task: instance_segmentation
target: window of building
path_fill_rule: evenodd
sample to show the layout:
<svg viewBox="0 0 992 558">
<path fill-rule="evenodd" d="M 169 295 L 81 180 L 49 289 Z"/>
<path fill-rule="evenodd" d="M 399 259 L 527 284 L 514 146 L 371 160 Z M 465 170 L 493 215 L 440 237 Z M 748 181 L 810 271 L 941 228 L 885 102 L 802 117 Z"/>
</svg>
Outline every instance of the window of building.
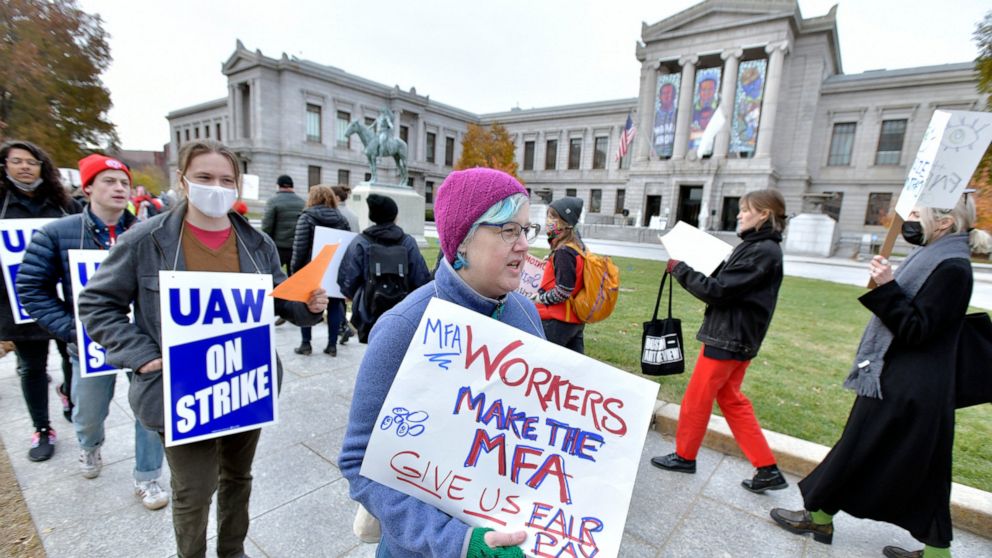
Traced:
<svg viewBox="0 0 992 558">
<path fill-rule="evenodd" d="M 322 170 L 320 166 L 308 166 L 308 188 L 321 183 L 321 172 Z"/>
<path fill-rule="evenodd" d="M 207 125 L 205 127 L 204 125 L 204 130 L 205 138 L 210 138 L 210 127 L 211 126 Z"/>
<path fill-rule="evenodd" d="M 312 104 L 306 104 L 306 140 L 312 142 L 322 142 L 321 116 L 322 107 Z"/>
<path fill-rule="evenodd" d="M 890 209 L 892 197 L 892 193 L 870 193 L 864 223 L 866 225 L 883 225 Z"/>
<path fill-rule="evenodd" d="M 221 124 L 217 123 L 215 129 L 216 127 L 216 133 L 215 137 L 218 142 L 222 141 L 221 128 Z"/>
<path fill-rule="evenodd" d="M 180 146 L 182 142 L 181 138 L 181 134 L 179 130 L 175 130 L 175 137 L 177 146 Z"/>
<path fill-rule="evenodd" d="M 565 192 L 565 196 L 568 197 L 576 197 L 577 195 L 577 190 L 573 188 L 567 188 Z"/>
<path fill-rule="evenodd" d="M 409 145 L 408 137 L 409 135 L 409 127 L 401 124 L 399 132 L 400 137 L 403 141 Z"/>
<path fill-rule="evenodd" d="M 593 169 L 604 169 L 606 168 L 608 137 L 596 137 L 594 144 L 594 152 Z"/>
<path fill-rule="evenodd" d="M 523 170 L 534 170 L 534 159 L 535 141 L 525 141 L 524 145 L 524 149 Z"/>
<path fill-rule="evenodd" d="M 833 129 L 828 160 L 828 166 L 850 166 L 856 128 L 856 123 L 835 123 Z"/>
<path fill-rule="evenodd" d="M 589 213 L 600 213 L 601 209 L 602 195 L 602 189 L 592 189 L 590 192 L 590 196 Z"/>
<path fill-rule="evenodd" d="M 537 203 L 544 204 L 550 204 L 553 199 L 553 194 L 552 190 L 548 189 L 542 189 L 540 190 L 533 191 L 533 196 L 536 197 Z"/>
<path fill-rule="evenodd" d="M 346 147 L 350 148 L 349 138 L 346 135 L 346 131 L 350 123 L 351 117 L 350 113 L 343 111 L 337 111 L 336 116 L 336 142 L 339 147 Z"/>
<path fill-rule="evenodd" d="M 190 141 L 190 131 L 187 127 L 184 131 L 185 133 L 185 139 L 187 142 Z"/>
<path fill-rule="evenodd" d="M 371 173 L 369 172 L 365 172 L 364 175 L 363 179 L 366 183 L 367 182 L 371 181 Z"/>
<path fill-rule="evenodd" d="M 616 192 L 616 200 L 614 212 L 616 213 L 620 213 L 624 210 L 625 200 L 625 189 L 618 189 Z"/>
<path fill-rule="evenodd" d="M 907 119 L 900 119 L 898 120 L 884 120 L 881 126 L 879 140 L 875 160 L 875 165 L 900 165 L 901 153 L 904 140 L 907 123 Z"/>
<path fill-rule="evenodd" d="M 558 140 L 547 140 L 546 144 L 545 163 L 544 170 L 556 170 L 557 164 L 557 160 Z"/>
<path fill-rule="evenodd" d="M 445 142 L 445 160 L 444 162 L 445 166 L 453 166 L 454 162 L 455 138 L 451 137 L 446 137 Z"/>
<path fill-rule="evenodd" d="M 337 184 L 342 185 L 350 185 L 350 170 L 344 169 L 339 169 L 337 173 Z"/>
<path fill-rule="evenodd" d="M 826 199 L 821 206 L 821 210 L 824 214 L 829 216 L 839 223 L 844 193 L 842 192 L 824 192 L 824 194 L 832 195 L 834 197 Z"/>
<path fill-rule="evenodd" d="M 722 231 L 734 231 L 737 227 L 736 217 L 739 212 L 739 197 L 724 197 L 720 225 Z"/>
<path fill-rule="evenodd" d="M 434 181 L 425 181 L 425 203 L 433 203 Z"/>
<path fill-rule="evenodd" d="M 194 137 L 195 139 L 199 139 L 200 137 L 200 131 L 199 127 L 194 127 Z"/>
<path fill-rule="evenodd" d="M 413 177 L 409 177 L 407 180 L 407 184 L 410 188 L 414 188 L 415 186 L 415 180 Z"/>
<path fill-rule="evenodd" d="M 436 141 L 436 134 L 431 132 L 426 132 L 426 161 L 430 163 L 435 163 Z"/>
<path fill-rule="evenodd" d="M 581 158 L 582 138 L 571 138 L 569 142 L 568 169 L 579 169 Z"/>
</svg>

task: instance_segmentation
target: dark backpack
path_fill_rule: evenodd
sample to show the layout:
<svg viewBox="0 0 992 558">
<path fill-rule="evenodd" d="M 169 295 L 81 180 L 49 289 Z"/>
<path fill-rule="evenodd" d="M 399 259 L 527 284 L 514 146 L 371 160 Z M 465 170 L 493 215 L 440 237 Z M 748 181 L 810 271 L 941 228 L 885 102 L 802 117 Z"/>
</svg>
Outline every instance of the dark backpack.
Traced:
<svg viewBox="0 0 992 558">
<path fill-rule="evenodd" d="M 369 260 L 362 301 L 370 322 L 359 327 L 359 340 L 365 343 L 369 331 L 380 316 L 403 300 L 409 293 L 408 281 L 409 265 L 406 247 L 401 243 L 388 245 L 377 243 L 373 238 L 363 234 L 370 242 L 369 249 Z"/>
</svg>

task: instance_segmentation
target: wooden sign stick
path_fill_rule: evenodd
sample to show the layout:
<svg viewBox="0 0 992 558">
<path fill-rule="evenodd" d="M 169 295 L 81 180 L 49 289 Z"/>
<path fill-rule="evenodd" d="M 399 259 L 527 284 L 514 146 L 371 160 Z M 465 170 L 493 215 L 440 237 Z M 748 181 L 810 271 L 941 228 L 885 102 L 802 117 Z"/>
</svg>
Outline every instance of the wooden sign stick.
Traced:
<svg viewBox="0 0 992 558">
<path fill-rule="evenodd" d="M 894 244 L 899 234 L 901 234 L 901 230 L 904 220 L 899 214 L 894 212 L 893 220 L 889 227 L 886 237 L 880 249 L 880 255 L 884 258 L 890 258 Z M 870 279 L 867 288 L 874 289 L 877 285 L 873 279 Z"/>
</svg>

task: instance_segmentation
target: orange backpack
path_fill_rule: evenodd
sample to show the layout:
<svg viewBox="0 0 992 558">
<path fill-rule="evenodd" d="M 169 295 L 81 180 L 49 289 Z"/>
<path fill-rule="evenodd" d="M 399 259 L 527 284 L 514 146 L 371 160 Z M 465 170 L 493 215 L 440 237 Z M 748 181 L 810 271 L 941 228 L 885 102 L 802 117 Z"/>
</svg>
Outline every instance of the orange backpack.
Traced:
<svg viewBox="0 0 992 558">
<path fill-rule="evenodd" d="M 584 260 L 583 273 L 583 288 L 568 300 L 572 311 L 577 318 L 584 323 L 594 323 L 604 320 L 612 314 L 617 302 L 620 282 L 618 269 L 608 256 L 602 256 L 573 247 L 582 255 Z"/>
</svg>

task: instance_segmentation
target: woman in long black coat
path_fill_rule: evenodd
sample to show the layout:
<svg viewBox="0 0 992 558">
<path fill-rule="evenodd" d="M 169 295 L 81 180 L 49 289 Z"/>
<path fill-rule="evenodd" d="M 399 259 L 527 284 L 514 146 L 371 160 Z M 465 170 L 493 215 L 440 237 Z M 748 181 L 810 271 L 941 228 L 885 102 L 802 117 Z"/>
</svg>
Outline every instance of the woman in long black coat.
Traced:
<svg viewBox="0 0 992 558">
<path fill-rule="evenodd" d="M 832 516 L 839 511 L 900 526 L 925 545 L 925 550 L 910 551 L 889 545 L 882 550 L 887 557 L 949 557 L 952 529 L 949 507 L 955 406 L 954 389 L 956 347 L 972 291 L 969 233 L 976 214 L 973 202 L 966 193 L 953 210 L 917 209 L 902 227 L 905 240 L 918 246 L 894 274 L 886 259 L 875 256 L 869 270 L 878 287 L 858 299 L 874 314 L 864 334 L 851 373 L 844 385 L 859 393 L 842 436 L 821 464 L 799 483 L 805 510 L 772 509 L 771 516 L 780 526 L 794 533 L 811 533 L 818 542 L 830 544 L 833 534 Z"/>
</svg>

